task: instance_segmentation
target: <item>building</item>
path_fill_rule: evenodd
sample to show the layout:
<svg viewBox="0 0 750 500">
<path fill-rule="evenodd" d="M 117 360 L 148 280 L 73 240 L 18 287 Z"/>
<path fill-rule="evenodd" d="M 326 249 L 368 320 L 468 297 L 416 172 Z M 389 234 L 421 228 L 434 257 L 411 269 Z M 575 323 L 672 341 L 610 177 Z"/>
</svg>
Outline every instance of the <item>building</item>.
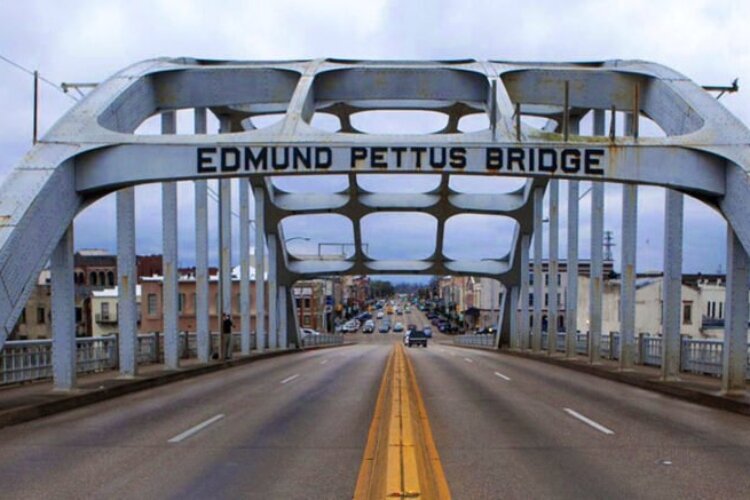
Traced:
<svg viewBox="0 0 750 500">
<path fill-rule="evenodd" d="M 292 289 L 294 295 L 298 318 L 299 327 L 309 328 L 323 332 L 329 331 L 329 318 L 326 317 L 326 280 L 318 279 L 314 280 L 306 280 L 296 282 Z"/>
<path fill-rule="evenodd" d="M 112 335 L 118 332 L 118 316 L 119 310 L 118 303 L 118 287 L 92 291 L 90 311 L 92 316 L 88 321 L 92 326 L 92 337 Z M 141 293 L 141 285 L 136 285 L 136 299 L 140 314 Z M 138 323 L 140 324 L 140 315 L 139 313 Z"/>
<path fill-rule="evenodd" d="M 141 292 L 142 296 L 140 308 L 141 320 L 139 331 L 142 333 L 163 332 L 163 276 L 152 276 L 141 278 Z M 186 274 L 181 274 L 178 280 L 178 331 L 196 332 L 196 280 L 194 275 Z M 211 275 L 209 279 L 209 329 L 214 332 L 219 332 L 218 304 L 219 296 L 219 283 L 217 275 Z M 238 270 L 232 274 L 232 318 L 234 325 L 234 331 L 239 331 L 241 319 L 240 314 L 240 283 Z M 250 327 L 251 331 L 255 331 L 257 318 L 255 303 L 256 286 L 254 269 L 251 268 L 251 280 L 249 284 L 251 323 Z M 266 304 L 268 304 L 268 295 L 266 290 Z"/>
</svg>

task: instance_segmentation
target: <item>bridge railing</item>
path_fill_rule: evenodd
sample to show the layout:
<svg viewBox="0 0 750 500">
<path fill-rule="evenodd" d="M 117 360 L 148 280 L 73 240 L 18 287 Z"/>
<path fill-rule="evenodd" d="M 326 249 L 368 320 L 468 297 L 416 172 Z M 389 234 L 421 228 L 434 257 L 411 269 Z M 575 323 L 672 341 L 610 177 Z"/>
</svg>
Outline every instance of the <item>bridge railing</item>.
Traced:
<svg viewBox="0 0 750 500">
<path fill-rule="evenodd" d="M 711 339 L 694 339 L 683 336 L 681 341 L 680 362 L 680 369 L 684 372 L 720 377 L 722 373 L 723 357 L 723 341 Z M 636 339 L 636 345 L 635 362 L 642 365 L 660 367 L 662 352 L 662 337 L 641 333 Z M 619 331 L 601 335 L 600 348 L 601 358 L 615 360 L 619 359 L 620 345 L 620 336 Z M 588 352 L 588 332 L 577 332 L 576 337 L 576 353 L 585 356 Z M 557 333 L 556 352 L 564 352 L 565 346 L 566 332 Z M 548 332 L 542 332 L 542 348 L 546 350 L 548 343 Z M 747 377 L 750 381 L 750 343 L 748 343 L 748 366 Z M 457 344 L 474 345 L 471 341 L 463 342 L 456 341 Z"/>
<path fill-rule="evenodd" d="M 52 378 L 53 374 L 52 359 L 52 340 L 25 340 L 23 341 L 7 341 L 0 353 L 0 385 Z M 77 373 L 94 373 L 118 368 L 118 344 L 116 335 L 109 336 L 78 338 L 76 342 Z M 163 362 L 164 344 L 163 334 L 158 333 L 138 334 L 137 341 L 137 356 L 139 365 L 158 364 Z M 179 352 L 182 359 L 197 358 L 197 334 L 181 332 L 179 336 Z M 232 350 L 236 353 L 241 352 L 241 333 L 232 333 Z M 219 344 L 219 334 L 214 332 L 211 336 L 211 352 L 218 352 Z M 256 344 L 255 333 L 251 333 L 251 348 L 255 350 Z"/>
<path fill-rule="evenodd" d="M 454 343 L 458 345 L 494 348 L 495 346 L 495 335 L 482 334 L 478 335 L 474 334 L 465 334 L 454 337 Z"/>
<path fill-rule="evenodd" d="M 328 345 L 339 345 L 343 344 L 344 339 L 344 335 L 328 334 L 320 334 L 316 335 L 306 335 L 302 336 L 301 341 L 303 347 L 310 347 Z"/>
</svg>

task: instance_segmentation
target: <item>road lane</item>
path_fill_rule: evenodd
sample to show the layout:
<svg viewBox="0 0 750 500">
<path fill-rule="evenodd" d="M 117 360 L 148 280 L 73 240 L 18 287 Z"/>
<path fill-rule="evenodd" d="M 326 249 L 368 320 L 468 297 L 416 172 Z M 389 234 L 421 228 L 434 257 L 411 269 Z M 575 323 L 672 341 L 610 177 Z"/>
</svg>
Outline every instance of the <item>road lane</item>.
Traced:
<svg viewBox="0 0 750 500">
<path fill-rule="evenodd" d="M 438 448 L 455 498 L 536 498 L 625 497 L 658 498 L 713 497 L 739 498 L 745 495 L 750 483 L 745 472 L 750 465 L 750 421 L 745 417 L 698 406 L 645 391 L 552 366 L 490 352 L 445 346 L 438 350 L 410 350 L 432 422 Z M 564 411 L 566 407 L 615 432 L 609 436 L 573 418 Z M 511 384 L 495 376 L 498 371 L 512 379 Z M 462 360 L 468 353 L 475 362 L 471 365 Z"/>
<path fill-rule="evenodd" d="M 134 395 L 0 431 L 0 482 L 3 486 L 3 498 L 46 497 L 53 491 L 58 498 L 99 497 L 182 497 L 306 498 L 314 490 L 322 497 L 339 498 L 352 495 L 377 386 L 390 345 L 350 346 L 304 353 L 267 360 Z M 166 443 L 169 438 L 219 413 L 226 416 L 180 443 Z M 293 384 L 279 385 L 279 381 L 296 373 L 301 375 Z M 319 364 L 323 358 L 330 360 L 326 365 Z"/>
</svg>

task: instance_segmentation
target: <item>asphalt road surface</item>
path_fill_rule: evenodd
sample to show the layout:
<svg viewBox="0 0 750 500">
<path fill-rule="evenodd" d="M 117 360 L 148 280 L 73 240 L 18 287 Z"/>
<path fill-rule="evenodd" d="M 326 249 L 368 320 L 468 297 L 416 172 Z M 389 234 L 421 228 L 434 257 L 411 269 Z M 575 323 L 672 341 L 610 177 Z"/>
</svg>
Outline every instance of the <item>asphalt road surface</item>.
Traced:
<svg viewBox="0 0 750 500">
<path fill-rule="evenodd" d="M 0 497 L 5 498 L 319 498 L 346 499 L 353 493 L 385 363 L 393 342 L 401 341 L 401 334 L 348 334 L 358 345 L 295 354 L 269 359 L 0 430 Z M 447 338 L 437 333 L 429 347 L 406 349 L 413 363 L 447 479 L 454 498 L 747 498 L 750 488 L 750 418 L 706 408 L 561 368 L 492 352 L 464 349 L 439 343 Z M 426 322 L 419 312 L 391 320 L 421 324 Z"/>
</svg>

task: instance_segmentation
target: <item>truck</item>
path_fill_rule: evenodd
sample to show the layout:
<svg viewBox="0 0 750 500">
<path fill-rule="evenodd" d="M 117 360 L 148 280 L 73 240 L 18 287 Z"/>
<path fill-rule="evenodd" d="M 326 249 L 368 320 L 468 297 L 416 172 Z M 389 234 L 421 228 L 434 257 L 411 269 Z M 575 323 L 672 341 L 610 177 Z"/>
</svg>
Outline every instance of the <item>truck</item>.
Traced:
<svg viewBox="0 0 750 500">
<path fill-rule="evenodd" d="M 428 339 L 423 330 L 414 329 L 409 332 L 407 344 L 410 348 L 414 345 L 420 346 L 427 347 Z"/>
</svg>

